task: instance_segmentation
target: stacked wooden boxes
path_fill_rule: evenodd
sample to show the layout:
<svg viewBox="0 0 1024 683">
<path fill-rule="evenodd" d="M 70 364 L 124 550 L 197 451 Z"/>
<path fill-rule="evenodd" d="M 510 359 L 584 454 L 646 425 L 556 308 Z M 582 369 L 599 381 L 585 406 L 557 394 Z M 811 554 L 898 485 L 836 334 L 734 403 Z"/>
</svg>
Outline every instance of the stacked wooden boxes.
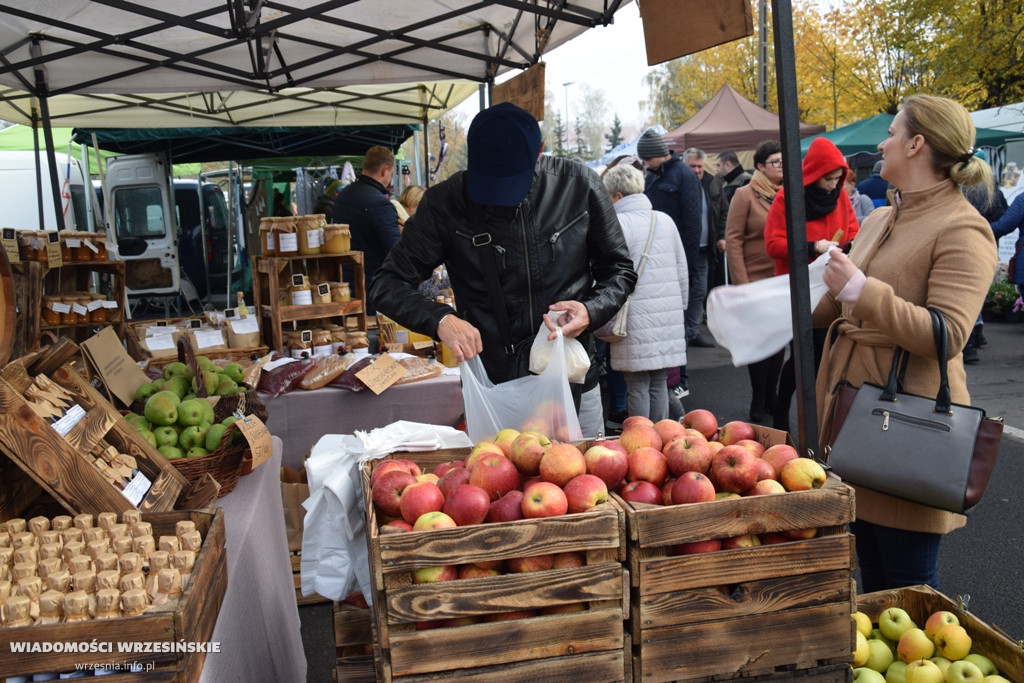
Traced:
<svg viewBox="0 0 1024 683">
<path fill-rule="evenodd" d="M 374 663 L 373 644 L 374 640 L 371 613 L 369 607 L 343 602 L 333 602 L 333 619 L 336 654 L 336 667 L 334 671 L 334 680 L 340 683 L 372 683 L 376 678 Z"/>
<path fill-rule="evenodd" d="M 379 680 L 404 682 L 459 678 L 480 681 L 627 681 L 632 673 L 623 621 L 629 609 L 628 575 L 624 570 L 624 515 L 620 506 L 611 501 L 585 512 L 554 517 L 413 532 L 382 530 L 372 505 L 369 482 L 373 464 L 365 464 L 362 469 L 372 589 L 372 607 L 377 636 L 374 643 Z M 414 585 L 411 574 L 420 568 L 542 555 L 576 551 L 585 554 L 585 566 Z M 465 458 L 469 449 L 403 454 L 430 472 L 440 462 Z M 575 610 L 506 620 L 484 621 L 519 611 L 545 608 Z M 439 627 L 439 621 L 464 618 L 477 622 Z"/>
<path fill-rule="evenodd" d="M 83 666 L 119 667 L 109 680 L 130 683 L 172 682 L 189 683 L 199 680 L 227 585 L 227 563 L 224 545 L 225 536 L 223 511 L 186 511 L 143 514 L 142 521 L 151 523 L 154 537 L 174 535 L 178 520 L 191 520 L 204 539 L 180 599 L 175 608 L 147 612 L 139 616 L 104 619 L 101 624 L 95 620 L 0 629 L 0 671 L 8 677 L 42 675 L 77 671 Z M 128 674 L 128 664 L 139 667 L 137 671 Z M 20 653 L 12 649 L 13 643 L 19 643 Z M 67 651 L 70 644 L 77 646 L 76 651 Z"/>
<path fill-rule="evenodd" d="M 852 619 L 854 591 L 850 573 L 854 563 L 853 539 L 844 526 L 854 518 L 854 496 L 851 488 L 831 478 L 822 489 L 663 507 L 622 501 L 626 511 L 628 535 L 627 565 L 632 592 L 627 630 L 632 643 L 634 681 L 706 681 L 734 678 L 765 679 L 806 677 L 811 680 L 846 681 L 849 674 L 853 640 Z M 675 545 L 717 538 L 818 528 L 814 538 L 688 555 L 675 555 Z M 787 442 L 786 433 L 758 427 L 758 439 L 766 445 Z"/>
</svg>

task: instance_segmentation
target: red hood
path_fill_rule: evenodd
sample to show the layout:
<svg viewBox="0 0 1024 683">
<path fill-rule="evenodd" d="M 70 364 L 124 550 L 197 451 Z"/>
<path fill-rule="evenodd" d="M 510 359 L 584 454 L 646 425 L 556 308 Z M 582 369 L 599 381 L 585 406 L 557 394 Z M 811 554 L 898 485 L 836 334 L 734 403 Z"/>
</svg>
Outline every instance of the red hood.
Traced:
<svg viewBox="0 0 1024 683">
<path fill-rule="evenodd" d="M 802 167 L 803 182 L 805 186 L 810 185 L 828 173 L 838 168 L 844 168 L 843 176 L 837 186 L 842 189 L 849 167 L 841 151 L 827 138 L 819 137 L 812 140 L 807 153 L 803 160 Z"/>
</svg>

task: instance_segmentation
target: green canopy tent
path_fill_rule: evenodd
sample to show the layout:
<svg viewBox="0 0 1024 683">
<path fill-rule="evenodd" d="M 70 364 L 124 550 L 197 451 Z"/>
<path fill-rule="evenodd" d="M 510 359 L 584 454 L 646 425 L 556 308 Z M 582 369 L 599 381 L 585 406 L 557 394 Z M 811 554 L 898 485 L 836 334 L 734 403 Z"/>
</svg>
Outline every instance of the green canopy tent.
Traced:
<svg viewBox="0 0 1024 683">
<path fill-rule="evenodd" d="M 806 137 L 801 140 L 801 152 L 806 153 L 813 138 L 821 136 L 832 141 L 844 155 L 851 156 L 860 152 L 877 153 L 877 146 L 888 134 L 888 129 L 895 115 L 883 113 L 821 134 Z M 1006 140 L 1020 134 L 1002 130 L 977 128 L 975 147 L 999 147 L 1005 144 Z"/>
</svg>

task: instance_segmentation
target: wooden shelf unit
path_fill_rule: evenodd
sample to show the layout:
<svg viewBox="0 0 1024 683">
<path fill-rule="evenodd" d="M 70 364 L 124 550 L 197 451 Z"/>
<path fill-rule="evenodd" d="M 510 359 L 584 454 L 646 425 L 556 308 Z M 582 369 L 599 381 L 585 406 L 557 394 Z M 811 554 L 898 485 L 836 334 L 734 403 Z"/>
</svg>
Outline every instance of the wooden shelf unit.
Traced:
<svg viewBox="0 0 1024 683">
<path fill-rule="evenodd" d="M 365 332 L 367 328 L 363 255 L 362 251 L 350 251 L 345 253 L 290 256 L 254 257 L 254 296 L 255 310 L 260 317 L 264 342 L 272 349 L 283 350 L 283 325 L 290 322 L 307 321 L 329 321 L 333 319 L 344 327 L 348 317 L 356 317 L 356 329 Z M 352 292 L 351 300 L 346 302 L 304 305 L 281 305 L 282 292 L 286 294 L 292 274 L 305 274 L 312 285 L 343 280 L 343 269 L 346 265 L 352 268 L 353 276 L 350 285 Z"/>
<path fill-rule="evenodd" d="M 12 357 L 21 357 L 37 347 L 43 331 L 54 331 L 57 337 L 65 336 L 78 343 L 88 339 L 97 327 L 112 326 L 119 339 L 124 339 L 126 270 L 124 261 L 86 261 L 66 262 L 62 266 L 51 268 L 47 263 L 38 261 L 24 261 L 10 264 L 16 281 L 20 333 L 15 341 Z M 72 325 L 47 325 L 42 320 L 42 298 L 44 294 L 57 294 L 87 291 L 91 289 L 90 277 L 95 272 L 108 281 L 101 283 L 101 291 L 107 294 L 108 299 L 119 303 L 119 309 L 108 309 L 107 323 L 80 323 Z"/>
</svg>

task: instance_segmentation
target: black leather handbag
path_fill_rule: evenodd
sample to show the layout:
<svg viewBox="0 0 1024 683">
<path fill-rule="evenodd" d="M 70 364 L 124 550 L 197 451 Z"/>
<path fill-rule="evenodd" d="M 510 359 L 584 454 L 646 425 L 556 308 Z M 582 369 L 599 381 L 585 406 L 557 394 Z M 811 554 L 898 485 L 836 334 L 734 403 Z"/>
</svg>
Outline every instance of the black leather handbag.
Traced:
<svg viewBox="0 0 1024 683">
<path fill-rule="evenodd" d="M 909 353 L 897 346 L 886 387 L 866 382 L 859 389 L 847 384 L 838 386 L 833 422 L 831 447 L 825 450 L 825 460 L 834 472 L 848 483 L 928 506 L 952 512 L 965 513 L 980 501 L 994 467 L 1003 428 L 1002 418 L 987 418 L 984 409 L 951 403 L 947 372 L 948 347 L 945 320 L 939 311 L 930 308 L 940 370 L 940 386 L 935 399 L 902 392 Z"/>
</svg>

